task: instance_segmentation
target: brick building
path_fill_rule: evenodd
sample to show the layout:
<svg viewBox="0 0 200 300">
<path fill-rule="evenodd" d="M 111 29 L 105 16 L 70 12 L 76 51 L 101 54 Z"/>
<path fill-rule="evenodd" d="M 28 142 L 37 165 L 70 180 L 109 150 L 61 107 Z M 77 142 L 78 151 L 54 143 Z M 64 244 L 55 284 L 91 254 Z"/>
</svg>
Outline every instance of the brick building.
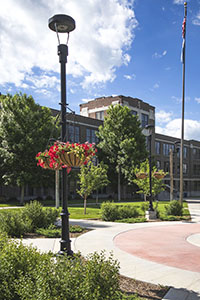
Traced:
<svg viewBox="0 0 200 300">
<path fill-rule="evenodd" d="M 162 169 L 167 172 L 169 172 L 170 164 L 169 154 L 171 148 L 173 151 L 173 163 L 174 187 L 178 192 L 180 182 L 179 178 L 180 166 L 179 147 L 180 149 L 180 139 L 160 134 L 155 133 L 155 108 L 147 103 L 139 99 L 120 95 L 120 96 L 101 97 L 80 105 L 80 115 L 69 113 L 66 115 L 68 127 L 67 134 L 67 139 L 71 142 L 79 142 L 83 143 L 87 141 L 91 143 L 96 143 L 97 140 L 95 132 L 98 131 L 99 126 L 103 124 L 104 118 L 110 105 L 114 105 L 118 104 L 129 107 L 134 115 L 138 115 L 145 136 L 149 135 L 148 130 L 144 128 L 148 123 L 154 126 L 152 134 L 152 155 L 157 164 L 158 169 Z M 193 140 L 184 140 L 184 159 L 183 163 L 184 181 L 184 193 L 188 196 L 200 196 L 200 142 Z M 25 194 L 25 198 L 33 198 L 36 196 L 44 197 L 48 195 L 54 196 L 54 188 L 40 189 L 26 187 Z M 0 196 L 4 195 L 20 197 L 20 192 L 18 188 L 9 188 L 4 186 L 0 186 Z M 76 188 L 76 183 L 71 181 L 70 190 L 71 194 Z M 170 179 L 169 174 L 165 178 L 165 183 L 170 186 Z M 52 114 L 55 116 L 59 114 L 59 111 L 52 109 Z"/>
<path fill-rule="evenodd" d="M 103 120 L 106 115 L 106 112 L 109 106 L 118 104 L 129 107 L 134 115 L 138 115 L 142 128 L 143 128 L 148 124 L 155 125 L 155 108 L 139 99 L 120 95 L 121 96 L 114 96 L 97 98 L 86 103 L 80 105 L 80 114 L 83 116 Z M 175 190 L 179 191 L 180 179 L 180 139 L 173 137 L 155 133 L 155 129 L 152 134 L 152 155 L 156 162 L 158 169 L 162 169 L 168 173 L 164 181 L 169 187 L 170 183 L 170 178 L 169 174 L 170 168 L 170 161 L 169 157 L 170 149 L 173 149 L 173 166 L 174 186 Z M 184 147 L 183 169 L 184 185 L 184 194 L 188 196 L 200 196 L 200 141 L 190 140 L 184 140 Z M 143 130 L 144 135 L 148 136 L 148 131 L 144 129 Z"/>
</svg>

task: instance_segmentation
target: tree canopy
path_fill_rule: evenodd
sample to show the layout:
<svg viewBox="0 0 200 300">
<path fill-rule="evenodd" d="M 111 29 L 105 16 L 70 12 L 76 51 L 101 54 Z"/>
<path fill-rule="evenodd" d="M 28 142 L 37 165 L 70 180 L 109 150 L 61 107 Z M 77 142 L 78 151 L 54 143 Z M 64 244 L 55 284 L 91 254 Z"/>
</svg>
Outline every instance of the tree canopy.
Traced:
<svg viewBox="0 0 200 300">
<path fill-rule="evenodd" d="M 136 192 L 140 194 L 144 194 L 145 198 L 147 197 L 145 196 L 150 196 L 150 191 L 149 172 L 149 163 L 148 158 L 146 161 L 142 162 L 140 166 L 135 168 L 134 170 L 135 174 L 140 173 L 145 173 L 147 174 L 146 178 L 140 179 L 137 178 L 133 179 L 133 181 L 138 187 L 138 191 Z M 159 178 L 156 178 L 155 174 L 159 174 L 163 176 L 164 177 L 168 174 L 161 170 L 158 171 L 156 167 L 154 165 L 152 168 L 151 176 L 152 192 L 152 196 L 155 196 L 161 192 L 165 190 L 165 185 L 163 182 L 163 178 L 157 179 Z"/>
<path fill-rule="evenodd" d="M 105 186 L 109 183 L 107 176 L 107 166 L 102 163 L 101 163 L 96 166 L 90 161 L 88 161 L 90 162 L 86 165 L 81 166 L 81 170 L 79 174 L 78 173 L 80 187 L 77 191 L 84 200 L 84 214 L 86 214 L 86 202 L 89 195 L 95 190 L 97 190 Z"/>
<path fill-rule="evenodd" d="M 27 184 L 34 186 L 47 184 L 49 176 L 51 176 L 49 172 L 38 167 L 35 158 L 36 154 L 40 151 L 43 151 L 46 147 L 54 125 L 53 117 L 52 117 L 50 109 L 37 105 L 32 97 L 22 93 L 11 96 L 12 95 L 1 96 L 0 99 L 1 106 L 0 113 L 0 163 L 3 170 L 3 179 L 5 184 L 14 184 L 23 187 Z"/>
<path fill-rule="evenodd" d="M 145 141 L 145 137 L 142 132 L 142 129 L 140 125 L 140 122 L 137 117 L 132 114 L 130 109 L 125 106 L 117 105 L 115 106 L 110 106 L 107 112 L 107 116 L 105 118 L 104 125 L 99 127 L 99 132 L 97 132 L 97 136 L 99 139 L 98 148 L 102 150 L 103 155 L 99 156 L 104 160 L 109 161 L 112 166 L 114 166 L 117 173 L 121 172 L 126 180 L 132 181 L 132 170 L 142 161 L 147 158 L 147 153 Z"/>
</svg>

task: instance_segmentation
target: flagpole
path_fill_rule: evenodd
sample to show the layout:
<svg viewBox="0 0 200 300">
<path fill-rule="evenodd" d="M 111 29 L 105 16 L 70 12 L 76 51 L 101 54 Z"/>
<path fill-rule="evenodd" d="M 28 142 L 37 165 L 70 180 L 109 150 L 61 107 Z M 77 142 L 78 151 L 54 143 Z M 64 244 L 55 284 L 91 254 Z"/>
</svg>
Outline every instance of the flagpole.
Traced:
<svg viewBox="0 0 200 300">
<path fill-rule="evenodd" d="M 186 37 L 186 27 L 187 9 L 187 2 L 185 2 L 184 5 L 184 19 L 182 27 L 183 42 L 182 51 L 182 65 L 183 63 L 182 70 L 182 117 L 181 136 L 181 140 L 180 159 L 180 187 L 179 202 L 182 203 L 183 203 L 183 166 L 184 148 L 184 115 L 185 91 L 185 59 Z"/>
</svg>

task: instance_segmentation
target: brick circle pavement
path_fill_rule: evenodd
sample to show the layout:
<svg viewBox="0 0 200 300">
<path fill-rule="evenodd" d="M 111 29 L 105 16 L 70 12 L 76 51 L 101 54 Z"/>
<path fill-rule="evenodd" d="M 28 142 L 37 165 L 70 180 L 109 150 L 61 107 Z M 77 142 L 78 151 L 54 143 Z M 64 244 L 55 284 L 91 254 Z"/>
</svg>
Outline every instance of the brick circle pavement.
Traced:
<svg viewBox="0 0 200 300">
<path fill-rule="evenodd" d="M 121 233 L 114 238 L 114 242 L 115 246 L 128 253 L 141 258 L 158 263 L 178 268 L 195 272 L 200 272 L 200 247 L 193 245 L 187 241 L 188 237 L 194 234 L 200 234 L 200 224 L 178 224 L 176 225 L 172 225 L 160 226 L 136 229 L 131 230 Z"/>
</svg>

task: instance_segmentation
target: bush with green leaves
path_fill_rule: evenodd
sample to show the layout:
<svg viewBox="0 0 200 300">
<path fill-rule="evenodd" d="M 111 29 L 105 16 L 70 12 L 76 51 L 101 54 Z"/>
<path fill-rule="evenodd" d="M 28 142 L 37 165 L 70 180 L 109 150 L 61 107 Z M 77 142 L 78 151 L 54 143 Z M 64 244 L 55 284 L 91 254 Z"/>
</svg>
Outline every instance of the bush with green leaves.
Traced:
<svg viewBox="0 0 200 300">
<path fill-rule="evenodd" d="M 126 299 L 119 290 L 119 264 L 111 255 L 107 258 L 104 252 L 99 254 L 95 253 L 88 256 L 85 261 L 80 255 L 75 255 L 73 259 L 70 257 L 64 256 L 54 257 L 52 253 L 41 254 L 34 248 L 24 246 L 21 241 L 10 240 L 4 235 L 0 235 L 0 300 L 53 300 L 111 300 Z"/>
<path fill-rule="evenodd" d="M 174 216 L 182 216 L 183 212 L 183 207 L 181 203 L 177 200 L 172 200 L 174 201 L 169 201 L 171 202 L 167 205 L 165 205 L 165 212 L 167 216 L 173 215 Z"/>
<path fill-rule="evenodd" d="M 27 233 L 31 232 L 35 232 L 37 228 L 48 228 L 49 226 L 54 224 L 59 214 L 58 210 L 54 208 L 43 208 L 41 204 L 36 201 L 34 201 L 29 204 L 26 204 L 24 208 L 20 210 L 6 210 L 0 213 L 0 231 L 7 233 L 8 236 L 15 237 L 20 237 Z"/>
<path fill-rule="evenodd" d="M 23 215 L 24 217 L 28 217 L 29 220 L 31 220 L 33 229 L 35 230 L 37 228 L 47 228 L 50 224 L 54 224 L 59 214 L 58 210 L 54 208 L 43 208 L 42 204 L 39 202 L 35 200 L 35 201 L 30 202 L 30 204 L 26 204 L 23 210 Z"/>
<path fill-rule="evenodd" d="M 24 217 L 21 211 L 9 211 L 5 210 L 7 211 L 1 213 L 0 216 L 0 230 L 1 232 L 5 232 L 8 236 L 15 237 L 21 237 L 24 233 L 29 232 L 31 232 L 33 228 L 32 229 L 32 224 L 31 220 L 26 217 Z"/>
<path fill-rule="evenodd" d="M 136 207 L 128 205 L 117 205 L 113 203 L 107 202 L 105 202 L 101 204 L 102 218 L 105 221 L 113 221 L 122 219 L 135 218 L 139 216 L 139 213 Z"/>
<path fill-rule="evenodd" d="M 47 228 L 38 228 L 36 229 L 36 233 L 44 236 L 50 238 L 56 238 L 61 237 L 61 228 L 59 228 L 56 226 L 52 224 Z M 83 232 L 84 228 L 80 227 L 82 226 L 74 225 L 70 225 L 69 228 L 69 232 L 72 233 L 79 233 Z"/>
</svg>

